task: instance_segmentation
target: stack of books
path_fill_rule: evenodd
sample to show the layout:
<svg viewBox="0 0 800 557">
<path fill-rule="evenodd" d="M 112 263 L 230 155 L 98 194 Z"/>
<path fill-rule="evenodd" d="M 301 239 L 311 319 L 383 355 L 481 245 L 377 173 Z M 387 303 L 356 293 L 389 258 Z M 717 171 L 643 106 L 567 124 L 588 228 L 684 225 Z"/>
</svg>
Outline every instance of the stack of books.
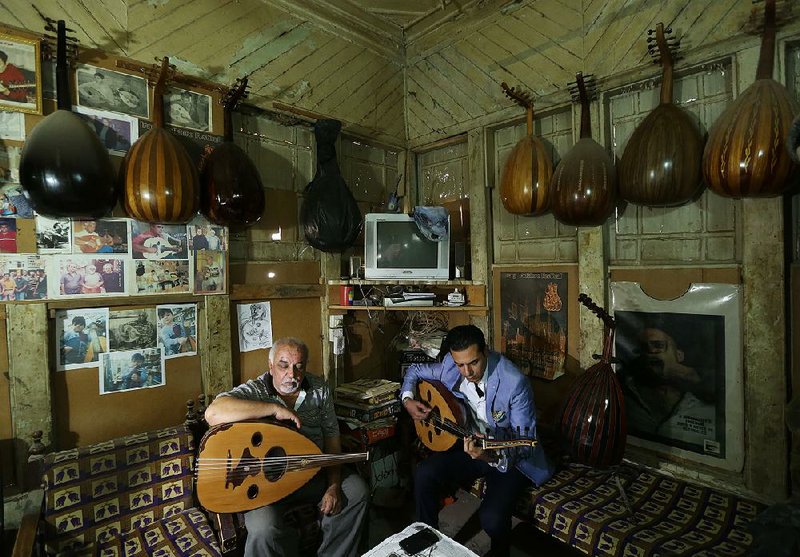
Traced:
<svg viewBox="0 0 800 557">
<path fill-rule="evenodd" d="M 402 407 L 396 394 L 401 386 L 398 382 L 381 379 L 368 379 L 364 378 L 338 386 L 335 390 L 335 411 L 338 417 L 348 420 L 354 420 L 365 424 L 374 422 L 378 420 L 399 414 Z"/>
</svg>

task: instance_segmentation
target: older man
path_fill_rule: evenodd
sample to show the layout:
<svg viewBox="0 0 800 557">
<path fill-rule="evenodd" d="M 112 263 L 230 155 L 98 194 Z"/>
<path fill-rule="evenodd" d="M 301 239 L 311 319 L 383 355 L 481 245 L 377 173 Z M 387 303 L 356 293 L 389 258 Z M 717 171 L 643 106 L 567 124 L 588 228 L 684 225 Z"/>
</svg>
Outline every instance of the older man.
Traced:
<svg viewBox="0 0 800 557">
<path fill-rule="evenodd" d="M 341 453 L 341 447 L 337 420 L 334 413 L 332 393 L 322 377 L 306 374 L 308 351 L 306 344 L 296 338 L 282 338 L 275 342 L 269 353 L 269 372 L 217 397 L 205 412 L 209 425 L 271 417 L 292 422 L 310 439 L 326 453 Z M 286 509 L 299 503 L 308 502 L 317 503 L 322 515 L 323 542 L 317 554 L 333 557 L 357 556 L 359 541 L 367 512 L 368 489 L 364 481 L 356 474 L 348 474 L 338 467 L 328 467 L 304 486 L 279 502 L 247 512 L 245 522 L 248 533 L 244 556 L 295 556 L 298 550 L 297 531 L 284 525 L 283 516 Z"/>
</svg>

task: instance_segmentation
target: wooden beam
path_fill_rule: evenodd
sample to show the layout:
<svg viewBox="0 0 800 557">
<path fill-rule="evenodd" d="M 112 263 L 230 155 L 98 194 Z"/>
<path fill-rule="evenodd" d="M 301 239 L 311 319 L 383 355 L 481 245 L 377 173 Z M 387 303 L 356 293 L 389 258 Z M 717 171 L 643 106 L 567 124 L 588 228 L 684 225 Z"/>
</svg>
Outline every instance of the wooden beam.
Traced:
<svg viewBox="0 0 800 557">
<path fill-rule="evenodd" d="M 230 297 L 226 295 L 206 296 L 204 311 L 199 315 L 202 335 L 200 342 L 202 389 L 205 394 L 214 396 L 233 388 L 232 343 L 231 327 L 236 325 L 231 323 Z"/>
<path fill-rule="evenodd" d="M 234 301 L 279 298 L 307 298 L 320 297 L 324 296 L 324 289 L 322 285 L 316 284 L 286 284 L 254 285 L 234 284 L 232 290 L 230 298 Z"/>
<path fill-rule="evenodd" d="M 269 3 L 285 11 L 293 16 L 313 22 L 317 26 L 364 47 L 401 65 L 404 61 L 403 44 L 403 33 L 400 27 L 390 24 L 382 18 L 371 14 L 348 3 L 337 0 L 269 0 Z"/>
</svg>

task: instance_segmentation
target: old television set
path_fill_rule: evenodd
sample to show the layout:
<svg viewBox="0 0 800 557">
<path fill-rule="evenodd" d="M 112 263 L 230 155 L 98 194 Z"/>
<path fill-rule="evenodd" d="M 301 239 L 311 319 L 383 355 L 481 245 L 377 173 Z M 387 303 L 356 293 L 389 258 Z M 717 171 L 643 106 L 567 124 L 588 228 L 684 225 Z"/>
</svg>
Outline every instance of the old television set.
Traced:
<svg viewBox="0 0 800 557">
<path fill-rule="evenodd" d="M 412 216 L 404 214 L 382 213 L 370 213 L 365 215 L 365 279 L 447 280 L 449 276 L 449 229 L 447 238 L 441 241 L 433 241 L 426 238 L 420 231 Z"/>
</svg>

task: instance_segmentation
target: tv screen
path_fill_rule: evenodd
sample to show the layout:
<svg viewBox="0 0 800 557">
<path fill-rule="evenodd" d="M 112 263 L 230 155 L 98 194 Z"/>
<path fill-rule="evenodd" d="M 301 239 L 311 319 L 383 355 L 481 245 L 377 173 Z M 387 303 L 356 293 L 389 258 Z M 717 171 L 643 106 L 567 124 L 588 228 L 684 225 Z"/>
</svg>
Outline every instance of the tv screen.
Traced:
<svg viewBox="0 0 800 557">
<path fill-rule="evenodd" d="M 377 222 L 377 265 L 379 269 L 402 268 L 423 269 L 437 267 L 439 248 L 438 243 L 426 239 L 419 231 L 416 223 L 412 222 Z"/>
<path fill-rule="evenodd" d="M 365 215 L 365 278 L 370 279 L 415 279 L 445 280 L 449 279 L 449 238 L 439 241 L 429 240 L 421 233 L 413 218 L 405 214 L 371 213 Z"/>
</svg>

